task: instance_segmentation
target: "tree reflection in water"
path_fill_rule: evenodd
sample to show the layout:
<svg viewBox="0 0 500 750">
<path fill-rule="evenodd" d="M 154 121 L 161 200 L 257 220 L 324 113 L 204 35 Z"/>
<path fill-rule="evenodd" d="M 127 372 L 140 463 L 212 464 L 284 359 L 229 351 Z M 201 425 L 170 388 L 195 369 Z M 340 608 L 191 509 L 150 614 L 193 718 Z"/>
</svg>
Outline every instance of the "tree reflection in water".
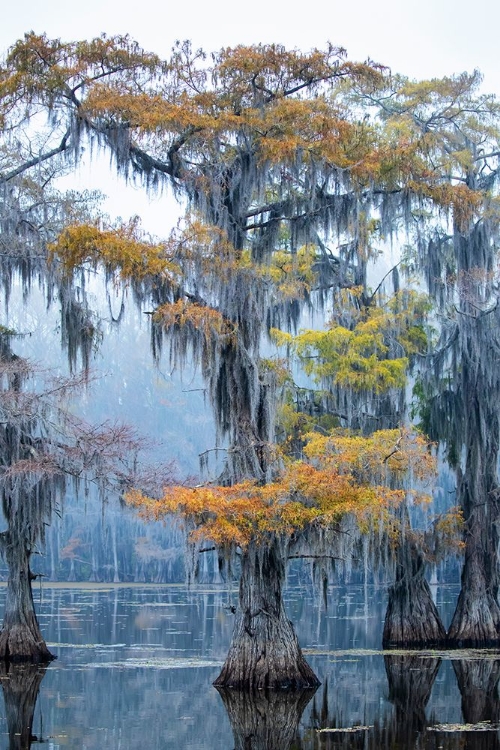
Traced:
<svg viewBox="0 0 500 750">
<path fill-rule="evenodd" d="M 8 750 L 29 750 L 33 744 L 44 741 L 32 733 L 34 711 L 41 683 L 45 675 L 46 667 L 34 664 L 15 664 L 1 663 L 0 668 L 0 680 L 2 685 L 9 738 Z"/>
<path fill-rule="evenodd" d="M 228 594 L 204 589 L 197 593 L 177 587 L 93 587 L 47 589 L 38 605 L 50 642 L 58 650 L 57 668 L 42 669 L 20 664 L 0 673 L 3 695 L 0 699 L 0 747 L 4 750 L 25 750 L 43 743 L 96 750 L 104 747 L 143 750 L 145 739 L 151 750 L 166 748 L 217 750 L 395 750 L 500 750 L 500 734 L 496 730 L 500 717 L 500 654 L 486 651 L 379 652 L 373 644 L 381 633 L 383 611 L 374 597 L 370 620 L 365 617 L 364 598 L 337 598 L 339 604 L 318 627 L 317 612 L 304 589 L 294 589 L 290 606 L 301 628 L 313 667 L 324 682 L 315 693 L 275 692 L 240 693 L 234 690 L 217 692 L 210 686 L 223 660 L 232 618 L 224 612 Z M 43 713 L 44 734 L 32 725 L 36 701 L 36 715 Z M 467 732 L 465 724 L 477 725 Z"/>
<path fill-rule="evenodd" d="M 500 659 L 483 658 L 475 659 L 461 659 L 453 661 L 453 666 L 461 696 L 462 715 L 464 724 L 477 725 L 483 722 L 499 725 L 500 719 L 500 704 L 498 690 L 498 685 L 500 677 Z M 463 733 L 464 741 L 462 747 L 466 750 L 495 750 L 500 748 L 499 732 L 490 731 L 471 731 Z"/>
<path fill-rule="evenodd" d="M 235 750 L 289 750 L 294 742 L 299 742 L 298 733 L 299 723 L 305 708 L 314 694 L 314 689 L 298 691 L 246 691 L 217 688 L 228 714 L 235 742 Z M 296 743 L 292 747 L 299 747 Z"/>
<path fill-rule="evenodd" d="M 383 729 L 378 728 L 395 746 L 410 747 L 415 740 L 416 735 L 424 730 L 427 724 L 425 711 L 441 662 L 440 658 L 422 658 L 417 653 L 410 655 L 384 655 L 384 662 L 388 680 L 389 694 L 389 699 L 394 706 L 394 714 Z"/>
<path fill-rule="evenodd" d="M 425 711 L 440 664 L 440 658 L 423 658 L 415 654 L 410 656 L 396 655 L 384 655 L 384 661 L 388 684 L 388 699 L 395 706 L 392 715 L 384 717 L 381 722 L 375 721 L 373 726 L 345 726 L 345 719 L 342 715 L 342 708 L 331 710 L 328 697 L 328 684 L 325 682 L 320 708 L 315 707 L 311 715 L 312 727 L 317 731 L 309 733 L 308 740 L 304 742 L 304 749 L 315 748 L 329 750 L 344 748 L 355 750 L 373 750 L 381 748 L 401 749 L 421 747 L 416 742 L 418 736 L 427 726 Z"/>
<path fill-rule="evenodd" d="M 314 706 L 311 717 L 310 731 L 304 733 L 301 744 L 294 747 L 306 750 L 331 750 L 335 749 L 368 750 L 498 750 L 500 746 L 500 733 L 496 729 L 500 722 L 500 704 L 498 690 L 500 675 L 500 659 L 483 658 L 451 660 L 462 699 L 462 724 L 436 724 L 437 715 L 426 716 L 426 708 L 442 661 L 439 657 L 421 656 L 416 652 L 407 655 L 385 655 L 384 660 L 388 684 L 388 697 L 394 708 L 393 712 L 372 726 L 362 727 L 346 727 L 342 715 L 342 708 L 333 709 L 329 706 L 327 682 L 322 688 L 321 707 Z M 467 731 L 466 724 L 475 725 Z"/>
</svg>

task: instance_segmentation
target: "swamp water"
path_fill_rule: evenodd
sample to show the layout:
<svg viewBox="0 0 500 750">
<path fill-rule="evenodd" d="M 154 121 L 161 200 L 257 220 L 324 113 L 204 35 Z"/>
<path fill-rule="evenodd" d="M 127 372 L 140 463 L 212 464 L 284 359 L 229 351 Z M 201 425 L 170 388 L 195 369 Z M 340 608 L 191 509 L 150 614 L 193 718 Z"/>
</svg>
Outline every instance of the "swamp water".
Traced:
<svg viewBox="0 0 500 750">
<path fill-rule="evenodd" d="M 202 750 L 239 748 L 249 750 L 309 750 L 335 748 L 431 748 L 435 750 L 500 748 L 498 683 L 500 676 L 500 652 L 382 652 L 380 648 L 386 593 L 381 589 L 359 586 L 330 588 L 327 610 L 309 587 L 293 586 L 286 591 L 287 608 L 307 657 L 323 684 L 314 693 L 247 696 L 216 691 L 211 685 L 222 665 L 231 634 L 232 618 L 229 608 L 237 593 L 201 585 L 188 591 L 185 586 L 46 584 L 35 592 L 41 626 L 56 660 L 45 669 L 17 668 L 0 674 L 4 702 L 0 701 L 0 748 L 21 750 L 43 744 L 52 750 L 61 748 L 127 750 Z M 436 592 L 438 607 L 449 617 L 457 595 L 456 587 L 438 586 Z"/>
</svg>

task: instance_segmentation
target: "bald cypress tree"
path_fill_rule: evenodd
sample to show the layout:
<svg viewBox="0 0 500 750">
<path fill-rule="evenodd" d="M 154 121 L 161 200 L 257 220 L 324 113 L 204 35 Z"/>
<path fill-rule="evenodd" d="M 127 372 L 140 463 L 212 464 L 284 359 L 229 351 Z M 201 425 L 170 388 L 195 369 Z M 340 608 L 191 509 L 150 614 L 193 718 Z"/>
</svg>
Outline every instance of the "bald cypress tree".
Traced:
<svg viewBox="0 0 500 750">
<path fill-rule="evenodd" d="M 195 217 L 167 242 L 156 246 L 138 239 L 134 226 L 106 228 L 99 224 L 68 228 L 53 250 L 71 269 L 83 262 L 99 263 L 129 279 L 138 277 L 153 289 L 155 326 L 168 332 L 172 355 L 200 357 L 221 434 L 228 441 L 228 458 L 221 482 L 230 485 L 248 477 L 263 483 L 273 480 L 275 373 L 261 358 L 261 340 L 268 328 L 294 326 L 306 304 L 333 300 L 338 317 L 339 290 L 358 288 L 363 309 L 373 306 L 366 273 L 374 255 L 370 236 L 409 240 L 417 248 L 413 265 L 424 277 L 442 312 L 450 302 L 458 313 L 453 334 L 443 330 L 443 353 L 422 361 L 431 434 L 455 447 L 459 457 L 459 498 L 467 524 L 488 537 L 495 523 L 493 467 L 496 461 L 494 417 L 480 402 L 487 387 L 495 394 L 490 354 L 484 333 L 464 320 L 493 320 L 493 285 L 484 279 L 493 273 L 497 231 L 498 105 L 493 98 L 477 94 L 477 75 L 416 83 L 387 73 L 375 65 L 350 63 L 340 48 L 302 53 L 271 44 L 221 50 L 208 61 L 188 44 L 177 46 L 167 62 L 145 53 L 131 39 L 121 37 L 68 43 L 30 34 L 13 46 L 2 68 L 1 115 L 5 122 L 23 122 L 42 107 L 50 114 L 51 136 L 32 161 L 25 161 L 18 175 L 61 154 L 76 160 L 85 144 L 108 150 L 119 172 L 151 189 L 169 188 L 188 202 Z M 369 419 L 380 419 L 385 407 L 404 419 L 401 386 L 396 399 L 372 399 L 376 386 L 370 392 Z M 335 404 L 340 415 L 352 407 L 351 388 L 336 388 Z M 482 559 L 484 587 L 476 575 L 475 582 L 496 599 L 496 572 L 488 572 Z M 465 277 L 476 279 L 475 302 L 463 285 Z M 491 618 L 490 636 L 497 629 L 495 607 L 488 602 Z M 450 423 L 440 417 L 452 402 L 455 408 Z M 402 553 L 401 561 L 421 571 L 414 558 Z M 476 570 L 482 538 L 470 556 Z M 467 551 L 463 590 L 473 591 L 467 579 Z M 443 375 L 450 376 L 452 387 L 443 390 Z M 4 183 L 14 178 L 13 170 L 3 172 Z M 477 643 L 488 641 L 479 627 Z M 485 600 L 482 593 L 472 592 L 474 601 Z M 468 419 L 474 429 L 463 429 Z M 480 487 L 478 477 L 488 477 Z"/>
</svg>

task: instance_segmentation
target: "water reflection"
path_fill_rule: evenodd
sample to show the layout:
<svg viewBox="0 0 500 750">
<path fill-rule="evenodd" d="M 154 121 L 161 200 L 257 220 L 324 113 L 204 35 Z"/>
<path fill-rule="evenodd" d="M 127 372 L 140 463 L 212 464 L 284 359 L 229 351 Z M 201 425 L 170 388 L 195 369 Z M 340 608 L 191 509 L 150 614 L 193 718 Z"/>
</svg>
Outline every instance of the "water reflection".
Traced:
<svg viewBox="0 0 500 750">
<path fill-rule="evenodd" d="M 471 652 L 469 658 L 454 658 L 458 652 L 449 651 L 433 656 L 416 653 L 400 654 L 384 654 L 383 658 L 387 679 L 386 691 L 378 694 L 380 698 L 386 695 L 393 708 L 392 712 L 385 711 L 382 705 L 378 715 L 365 713 L 363 723 L 355 713 L 348 711 L 338 692 L 332 702 L 328 697 L 330 691 L 327 683 L 323 688 L 319 703 L 314 706 L 309 727 L 304 733 L 301 748 L 309 750 L 330 750 L 344 748 L 364 750 L 404 750 L 408 749 L 449 750 L 497 750 L 500 746 L 500 704 L 498 690 L 500 675 L 500 660 L 485 651 L 479 659 L 477 653 Z M 461 714 L 457 713 L 457 702 L 450 678 L 456 675 L 456 684 L 461 694 Z M 446 668 L 437 691 L 432 690 L 442 668 Z M 448 701 L 443 703 L 440 687 L 445 687 Z"/>
<path fill-rule="evenodd" d="M 0 679 L 2 687 L 9 741 L 8 750 L 29 750 L 33 742 L 42 742 L 44 738 L 33 734 L 33 726 L 35 707 L 41 683 L 45 675 L 46 667 L 37 665 L 15 665 L 7 666 L 3 663 L 0 667 Z"/>
<path fill-rule="evenodd" d="M 217 688 L 229 717 L 233 733 L 235 750 L 289 750 L 294 742 L 299 740 L 299 723 L 305 708 L 311 699 L 315 691 L 311 689 L 289 693 L 285 691 L 271 692 L 264 691 L 246 692 Z"/>
<path fill-rule="evenodd" d="M 392 721 L 387 726 L 385 734 L 392 735 L 391 741 L 393 745 L 410 746 L 417 734 L 425 729 L 427 724 L 426 709 L 441 662 L 440 658 L 422 658 L 414 654 L 406 656 L 398 655 L 384 655 L 384 661 L 388 682 L 389 701 L 394 705 L 394 713 Z"/>
<path fill-rule="evenodd" d="M 500 704 L 498 690 L 500 675 L 500 659 L 477 658 L 475 659 L 462 659 L 454 661 L 453 665 L 461 695 L 463 722 L 474 726 L 484 723 L 498 726 L 500 721 Z M 480 750 L 494 748 L 500 748 L 499 733 L 488 732 L 489 736 L 484 732 L 466 732 L 464 747 L 468 750 Z"/>
<path fill-rule="evenodd" d="M 296 622 L 302 645 L 322 684 L 314 695 L 286 693 L 250 696 L 224 690 L 220 694 L 210 685 L 219 672 L 229 641 L 232 624 L 230 605 L 235 592 L 207 587 L 189 591 L 181 586 L 46 587 L 38 607 L 43 630 L 58 660 L 45 669 L 20 667 L 0 675 L 5 703 L 0 708 L 0 748 L 20 750 L 45 742 L 53 750 L 70 747 L 79 750 L 133 750 L 174 748 L 178 750 L 265 750 L 328 750 L 332 748 L 411 750 L 500 750 L 499 719 L 500 652 L 383 653 L 379 648 L 384 611 L 384 591 L 370 590 L 368 598 L 364 587 L 335 588 L 326 612 L 307 586 L 289 589 L 287 606 L 290 617 Z M 452 606 L 455 598 L 445 590 L 438 595 Z"/>
</svg>

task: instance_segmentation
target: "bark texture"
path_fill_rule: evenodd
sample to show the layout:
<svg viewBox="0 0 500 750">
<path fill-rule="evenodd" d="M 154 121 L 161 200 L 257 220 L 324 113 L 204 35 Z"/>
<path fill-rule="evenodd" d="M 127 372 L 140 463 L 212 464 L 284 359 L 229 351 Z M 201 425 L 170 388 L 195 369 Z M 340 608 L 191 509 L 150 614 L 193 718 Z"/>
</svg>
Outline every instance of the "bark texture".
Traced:
<svg viewBox="0 0 500 750">
<path fill-rule="evenodd" d="M 288 750 L 297 738 L 300 719 L 307 704 L 315 692 L 311 689 L 284 694 L 276 691 L 240 691 L 218 688 L 228 714 L 233 732 L 236 750 Z"/>
<path fill-rule="evenodd" d="M 25 544 L 7 531 L 4 535 L 4 554 L 9 570 L 5 604 L 3 627 L 0 633 L 0 659 L 9 662 L 47 662 L 55 658 L 49 651 L 41 633 L 34 606 L 31 583 L 32 577 L 29 562 L 30 556 Z"/>
<path fill-rule="evenodd" d="M 7 666 L 3 664 L 0 668 L 0 680 L 2 684 L 6 717 L 9 735 L 9 750 L 30 750 L 33 741 L 37 743 L 38 739 L 32 732 L 34 713 L 40 685 L 45 674 L 45 667 L 26 665 Z"/>
<path fill-rule="evenodd" d="M 457 377 L 457 392 L 454 407 L 457 412 L 460 454 L 464 455 L 457 472 L 457 495 L 465 520 L 465 552 L 461 592 L 448 634 L 449 645 L 460 647 L 470 646 L 475 647 L 495 646 L 500 643 L 499 572 L 499 503 L 498 464 L 500 433 L 498 401 L 500 392 L 500 371 L 498 365 L 498 353 L 500 322 L 500 309 L 497 290 L 483 280 L 489 278 L 485 273 L 492 261 L 490 254 L 494 246 L 486 228 L 479 222 L 466 234 L 455 233 L 455 249 L 458 267 L 466 281 L 462 293 L 458 318 L 459 366 Z"/>
<path fill-rule="evenodd" d="M 423 556 L 412 538 L 406 509 L 404 508 L 402 522 L 403 526 L 402 537 L 396 555 L 396 575 L 394 584 L 390 588 L 383 634 L 383 648 L 400 647 L 430 647 L 444 644 L 446 640 L 446 632 L 431 595 L 430 589 L 424 575 L 425 567 Z"/>
<path fill-rule="evenodd" d="M 481 452 L 481 441 L 478 436 L 476 443 L 471 445 L 468 452 L 466 469 L 463 475 L 459 473 L 459 495 L 466 519 L 465 536 L 465 554 L 461 582 L 461 590 L 454 615 L 448 633 L 448 645 L 459 647 L 481 647 L 496 646 L 500 644 L 500 608 L 498 602 L 499 581 L 498 574 L 498 509 L 496 467 L 497 449 Z M 497 438 L 495 426 L 491 426 L 492 437 Z"/>
<path fill-rule="evenodd" d="M 485 560 L 484 551 L 479 548 L 474 540 L 469 540 L 466 544 L 466 552 L 461 583 L 461 589 L 457 605 L 448 634 L 448 645 L 460 648 L 469 647 L 496 647 L 500 642 L 500 609 L 498 603 L 488 582 L 488 568 L 492 565 L 496 565 L 496 559 Z M 480 530 L 476 529 L 474 534 Z"/>
<path fill-rule="evenodd" d="M 268 545 L 258 548 L 253 544 L 243 553 L 238 606 L 231 644 L 222 671 L 214 683 L 216 687 L 235 688 L 249 690 L 274 689 L 298 690 L 317 687 L 320 682 L 304 658 L 292 624 L 286 616 L 282 595 L 282 585 L 284 577 L 284 562 L 277 540 Z"/>
</svg>

